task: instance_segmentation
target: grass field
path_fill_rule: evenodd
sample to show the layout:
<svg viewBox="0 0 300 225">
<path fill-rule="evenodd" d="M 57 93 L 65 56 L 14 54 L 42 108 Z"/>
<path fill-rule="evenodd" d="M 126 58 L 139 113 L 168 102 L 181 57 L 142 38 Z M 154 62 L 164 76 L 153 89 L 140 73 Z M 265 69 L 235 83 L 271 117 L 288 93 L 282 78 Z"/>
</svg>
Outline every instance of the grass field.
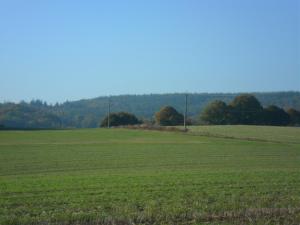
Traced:
<svg viewBox="0 0 300 225">
<path fill-rule="evenodd" d="M 158 224 L 300 224 L 300 128 L 237 126 L 204 126 L 202 127 L 192 127 L 188 133 L 132 130 L 120 129 L 91 129 L 44 131 L 0 131 L 0 224 Z"/>
</svg>

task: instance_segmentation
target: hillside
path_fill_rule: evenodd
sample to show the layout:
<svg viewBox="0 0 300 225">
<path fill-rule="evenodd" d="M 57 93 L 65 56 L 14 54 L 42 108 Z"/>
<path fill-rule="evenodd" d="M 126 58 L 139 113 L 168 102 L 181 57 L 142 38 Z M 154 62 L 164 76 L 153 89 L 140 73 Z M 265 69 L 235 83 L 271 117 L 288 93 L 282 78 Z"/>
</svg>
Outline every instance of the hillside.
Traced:
<svg viewBox="0 0 300 225">
<path fill-rule="evenodd" d="M 53 113 L 47 108 L 38 107 L 34 107 L 28 104 L 14 104 L 11 103 L 0 106 L 0 124 L 2 128 L 4 124 L 4 126 L 10 128 L 30 128 L 34 129 L 43 128 L 56 128 L 61 127 L 61 122 L 59 117 Z"/>
<path fill-rule="evenodd" d="M 107 107 L 108 97 L 99 97 L 97 98 L 68 102 L 51 106 L 41 103 L 28 104 L 22 103 L 25 106 L 34 108 L 34 110 L 39 110 L 41 109 L 54 117 L 59 117 L 62 127 L 97 127 L 102 119 L 107 113 Z M 169 105 L 175 107 L 178 111 L 183 112 L 185 99 L 184 94 L 180 94 L 160 94 L 138 95 L 129 95 L 111 96 L 112 108 L 110 109 L 114 112 L 125 111 L 133 113 L 142 119 L 151 120 L 155 112 L 159 110 L 162 106 Z M 268 93 L 253 93 L 264 106 L 267 106 L 273 104 L 283 108 L 289 108 L 291 107 L 300 110 L 300 92 L 272 92 Z M 189 100 L 188 104 L 189 110 L 189 116 L 195 118 L 209 102 L 217 99 L 227 102 L 231 101 L 235 97 L 241 93 L 228 93 L 230 94 L 222 93 L 211 94 L 205 93 L 200 94 L 194 93 L 189 95 Z M 7 118 L 9 119 L 8 113 L 13 113 L 10 111 L 13 110 L 11 104 L 0 104 L 0 124 L 7 125 Z M 19 120 L 23 120 L 22 116 Z M 9 107 L 11 110 L 7 110 Z"/>
</svg>

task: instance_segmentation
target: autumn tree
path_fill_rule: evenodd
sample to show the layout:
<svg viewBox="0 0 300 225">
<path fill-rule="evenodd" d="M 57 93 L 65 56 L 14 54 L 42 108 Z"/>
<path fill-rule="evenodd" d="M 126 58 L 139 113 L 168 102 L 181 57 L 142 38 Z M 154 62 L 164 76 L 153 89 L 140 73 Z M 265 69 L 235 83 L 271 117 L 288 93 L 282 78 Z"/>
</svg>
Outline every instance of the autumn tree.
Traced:
<svg viewBox="0 0 300 225">
<path fill-rule="evenodd" d="M 209 124 L 217 124 L 221 125 L 229 123 L 228 107 L 225 102 L 217 100 L 215 100 L 205 107 L 205 108 L 201 114 L 200 117 L 201 122 L 203 122 Z"/>
<path fill-rule="evenodd" d="M 157 124 L 164 126 L 171 126 L 182 125 L 184 120 L 184 116 L 181 114 L 174 108 L 170 106 L 165 106 L 167 107 L 163 107 L 160 111 L 155 114 L 155 120 Z"/>
<path fill-rule="evenodd" d="M 230 113 L 233 120 L 231 123 L 236 124 L 244 124 L 248 125 L 261 124 L 263 119 L 263 108 L 260 103 L 253 95 L 248 94 L 244 94 L 236 97 L 230 104 L 231 110 L 230 108 Z"/>
</svg>

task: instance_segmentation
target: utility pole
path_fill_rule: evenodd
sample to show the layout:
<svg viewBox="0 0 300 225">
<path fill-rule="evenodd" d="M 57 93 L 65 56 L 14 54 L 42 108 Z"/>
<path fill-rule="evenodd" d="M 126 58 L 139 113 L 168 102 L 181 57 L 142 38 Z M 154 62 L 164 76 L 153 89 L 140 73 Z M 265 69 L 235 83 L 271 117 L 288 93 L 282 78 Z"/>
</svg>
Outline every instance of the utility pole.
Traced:
<svg viewBox="0 0 300 225">
<path fill-rule="evenodd" d="M 107 128 L 110 128 L 110 118 L 111 104 L 110 95 L 108 98 L 108 113 L 107 117 L 108 119 L 107 124 Z"/>
<path fill-rule="evenodd" d="M 185 106 L 184 121 L 184 130 L 187 131 L 187 119 L 188 105 L 188 94 L 185 94 Z"/>
</svg>

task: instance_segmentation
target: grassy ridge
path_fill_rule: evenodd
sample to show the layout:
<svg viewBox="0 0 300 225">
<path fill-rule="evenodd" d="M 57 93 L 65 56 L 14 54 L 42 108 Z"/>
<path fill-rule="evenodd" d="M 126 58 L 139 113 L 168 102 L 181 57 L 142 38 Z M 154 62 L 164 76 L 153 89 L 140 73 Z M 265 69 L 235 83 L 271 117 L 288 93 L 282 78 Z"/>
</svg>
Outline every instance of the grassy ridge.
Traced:
<svg viewBox="0 0 300 225">
<path fill-rule="evenodd" d="M 196 224 L 207 223 L 216 224 L 251 223 L 255 224 L 276 223 L 292 224 L 300 222 L 300 144 L 297 138 L 299 130 L 291 128 L 269 128 L 273 136 L 269 139 L 269 135 L 260 128 L 256 133 L 254 127 L 201 127 L 200 137 L 198 128 L 193 128 L 191 133 L 186 134 L 173 132 L 143 131 L 136 130 L 114 129 L 109 130 L 103 129 L 52 131 L 0 131 L 0 224 L 53 223 L 77 224 Z M 205 137 L 202 128 L 211 134 L 229 135 L 237 138 Z M 243 140 L 250 135 L 258 140 Z M 271 140 L 267 142 L 258 139 Z"/>
</svg>

